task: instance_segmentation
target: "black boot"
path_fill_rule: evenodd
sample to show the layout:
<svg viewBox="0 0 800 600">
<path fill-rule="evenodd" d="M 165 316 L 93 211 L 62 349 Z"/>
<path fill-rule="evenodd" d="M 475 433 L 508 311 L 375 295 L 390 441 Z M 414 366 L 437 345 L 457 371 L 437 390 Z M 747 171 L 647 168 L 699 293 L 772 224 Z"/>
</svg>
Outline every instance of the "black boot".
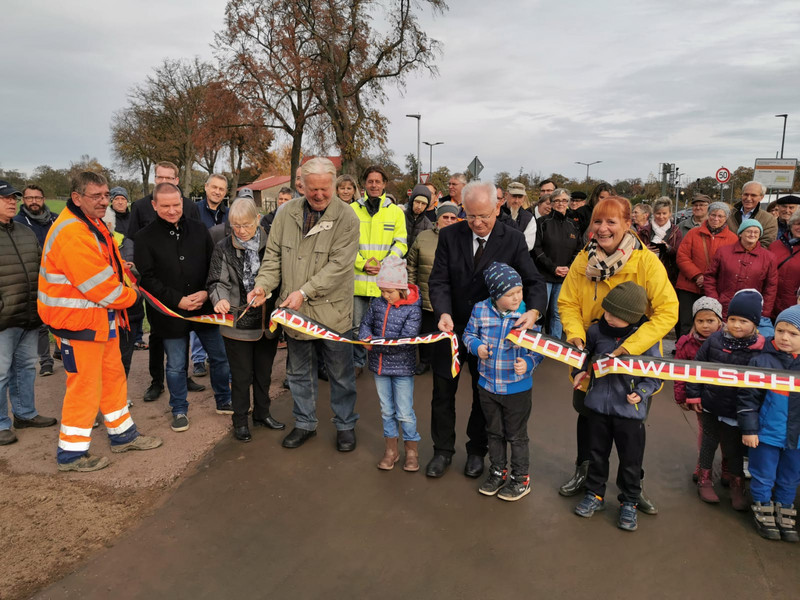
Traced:
<svg viewBox="0 0 800 600">
<path fill-rule="evenodd" d="M 575 472 L 570 480 L 568 481 L 559 488 L 559 494 L 566 497 L 570 497 L 579 493 L 582 489 L 585 483 L 588 472 L 589 461 L 585 461 L 576 465 Z"/>
</svg>

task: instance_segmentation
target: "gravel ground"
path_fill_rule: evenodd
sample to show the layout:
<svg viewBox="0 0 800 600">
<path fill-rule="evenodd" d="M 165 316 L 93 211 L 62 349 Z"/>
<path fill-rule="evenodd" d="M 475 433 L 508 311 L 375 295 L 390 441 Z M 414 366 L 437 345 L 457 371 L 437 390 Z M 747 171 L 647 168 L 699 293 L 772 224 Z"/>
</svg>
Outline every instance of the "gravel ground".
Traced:
<svg viewBox="0 0 800 600">
<path fill-rule="evenodd" d="M 113 463 L 105 469 L 92 473 L 58 473 L 55 460 L 58 428 L 17 430 L 18 443 L 0 448 L 0 565 L 0 599 L 11 600 L 28 597 L 36 590 L 62 577 L 94 551 L 113 542 L 118 535 L 129 528 L 166 498 L 174 482 L 231 431 L 230 416 L 217 415 L 208 377 L 195 379 L 208 387 L 207 391 L 189 394 L 191 429 L 180 434 L 170 430 L 171 415 L 166 391 L 156 402 L 145 403 L 140 399 L 149 382 L 146 351 L 135 352 L 129 382 L 129 393 L 134 402 L 131 412 L 140 431 L 164 439 L 163 447 L 152 451 L 111 454 L 108 439 L 102 426 L 93 431 L 92 453 L 108 456 Z M 63 367 L 56 360 L 54 376 L 36 378 L 36 405 L 40 414 L 59 418 L 65 383 Z M 276 356 L 271 392 L 274 416 L 285 423 L 291 421 L 291 400 L 281 385 L 285 372 L 285 349 Z"/>
</svg>

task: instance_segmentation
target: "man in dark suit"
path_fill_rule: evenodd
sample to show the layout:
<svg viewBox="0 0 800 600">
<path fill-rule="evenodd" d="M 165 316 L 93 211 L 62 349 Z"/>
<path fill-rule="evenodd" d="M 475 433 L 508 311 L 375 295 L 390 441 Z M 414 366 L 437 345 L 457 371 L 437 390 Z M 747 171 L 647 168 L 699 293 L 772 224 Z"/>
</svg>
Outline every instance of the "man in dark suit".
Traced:
<svg viewBox="0 0 800 600">
<path fill-rule="evenodd" d="M 463 207 L 467 219 L 441 230 L 429 284 L 430 296 L 439 329 L 446 332 L 454 331 L 460 340 L 475 304 L 489 297 L 483 272 L 494 261 L 502 262 L 514 268 L 522 276 L 526 311 L 515 325 L 522 328 L 532 328 L 546 306 L 546 285 L 531 259 L 523 234 L 497 220 L 497 199 L 495 187 L 491 183 L 475 181 L 468 184 L 462 191 Z M 434 351 L 433 370 L 434 375 L 431 432 L 435 453 L 426 470 L 428 477 L 442 477 L 455 451 L 455 397 L 460 377 L 451 377 L 449 351 Z M 467 428 L 468 441 L 466 447 L 468 456 L 464 472 L 466 476 L 476 478 L 483 473 L 487 445 L 486 422 L 478 399 L 477 388 L 479 376 L 476 357 L 467 354 L 465 347 L 460 342 L 459 355 L 462 365 L 466 362 L 469 366 L 472 381 L 473 401 Z"/>
</svg>

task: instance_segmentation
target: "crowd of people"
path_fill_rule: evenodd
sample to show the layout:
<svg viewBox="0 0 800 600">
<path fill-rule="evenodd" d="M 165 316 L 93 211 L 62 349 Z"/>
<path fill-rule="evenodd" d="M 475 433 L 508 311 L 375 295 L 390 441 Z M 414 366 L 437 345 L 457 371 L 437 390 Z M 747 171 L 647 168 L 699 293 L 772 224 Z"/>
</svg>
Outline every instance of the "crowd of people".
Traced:
<svg viewBox="0 0 800 600">
<path fill-rule="evenodd" d="M 690 216 L 676 221 L 669 198 L 633 205 L 603 182 L 588 196 L 542 180 L 533 202 L 525 185 L 512 181 L 505 189 L 455 174 L 444 196 L 431 184 L 415 185 L 404 206 L 387 193 L 388 175 L 379 165 L 367 167 L 360 179 L 338 174 L 331 160 L 314 157 L 297 170 L 293 187 L 279 190 L 276 210 L 262 215 L 249 188 L 240 188 L 227 205 L 228 181 L 221 173 L 207 178 L 204 198 L 196 203 L 183 196 L 175 164 L 157 163 L 153 193 L 131 203 L 126 190 L 89 171 L 76 175 L 66 207 L 58 216 L 48 209 L 42 188 L 32 183 L 19 190 L 0 180 L 0 267 L 0 445 L 14 443 L 18 429 L 55 426 L 57 420 L 36 413 L 34 387 L 37 361 L 40 376 L 53 375 L 50 334 L 67 375 L 56 458 L 59 471 L 94 471 L 109 465 L 109 458 L 89 453 L 92 429 L 98 419 L 105 424 L 113 452 L 156 449 L 164 441 L 141 433 L 132 420 L 127 379 L 134 349 L 147 350 L 151 381 L 142 398 L 151 403 L 168 390 L 173 432 L 189 430 L 189 392 L 206 389 L 193 378 L 209 376 L 217 413 L 231 416 L 235 439 L 251 441 L 251 425 L 276 430 L 287 427 L 271 414 L 270 379 L 280 343 L 287 347 L 285 384 L 292 396 L 294 425 L 282 441 L 283 448 L 298 448 L 316 435 L 319 379 L 328 381 L 338 451 L 356 449 L 356 379 L 369 369 L 379 398 L 385 446 L 376 467 L 390 471 L 404 454 L 403 470 L 418 472 L 421 440 L 415 412 L 414 378 L 432 371 L 431 428 L 433 455 L 423 471 L 431 478 L 443 477 L 456 454 L 456 396 L 461 375 L 452 371 L 449 341 L 426 345 L 370 343 L 441 331 L 457 336 L 459 363 L 469 369 L 472 401 L 466 425 L 465 476 L 477 479 L 489 470 L 477 491 L 511 502 L 531 492 L 528 424 L 535 390 L 533 373 L 543 357 L 506 339 L 512 328 L 541 330 L 593 355 L 662 355 L 662 341 L 675 328 L 676 358 L 799 371 L 800 198 L 790 194 L 777 200 L 776 215 L 761 207 L 766 188 L 755 180 L 743 185 L 741 201 L 731 206 L 698 193 L 692 200 Z M 751 507 L 758 532 L 765 538 L 796 541 L 794 497 L 800 478 L 800 394 L 677 382 L 674 396 L 680 407 L 698 413 L 699 455 L 694 475 L 701 500 L 719 503 L 710 472 L 717 446 L 722 450 L 722 480 L 737 511 Z M 610 452 L 615 445 L 619 456 L 619 528 L 633 532 L 638 526 L 637 512 L 656 514 L 659 510 L 643 489 L 646 421 L 652 396 L 662 388 L 659 379 L 614 374 L 598 379 L 586 368 L 572 371 L 573 406 L 577 414 L 575 470 L 558 491 L 565 496 L 584 494 L 574 513 L 587 518 L 605 507 Z M 275 308 L 286 308 L 361 343 L 351 345 L 291 328 L 270 332 L 269 317 Z M 753 505 L 747 501 L 745 477 L 749 470 Z M 142 335 L 145 313 L 150 326 L 149 336 Z"/>
</svg>

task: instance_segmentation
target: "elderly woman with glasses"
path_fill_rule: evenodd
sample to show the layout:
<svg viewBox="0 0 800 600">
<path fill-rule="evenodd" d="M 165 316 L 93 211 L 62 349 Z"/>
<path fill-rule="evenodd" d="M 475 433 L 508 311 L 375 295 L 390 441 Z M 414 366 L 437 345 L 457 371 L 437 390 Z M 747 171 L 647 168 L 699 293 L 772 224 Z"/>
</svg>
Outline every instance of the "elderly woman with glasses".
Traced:
<svg viewBox="0 0 800 600">
<path fill-rule="evenodd" d="M 230 208 L 229 219 L 232 233 L 216 245 L 212 257 L 207 283 L 208 293 L 217 314 L 234 314 L 234 327 L 221 327 L 231 372 L 234 437 L 243 442 L 250 441 L 251 435 L 248 424 L 248 414 L 251 408 L 250 389 L 252 385 L 252 407 L 253 425 L 281 431 L 286 426 L 271 417 L 269 392 L 273 362 L 277 351 L 278 336 L 268 330 L 269 316 L 274 307 L 274 297 L 258 308 L 246 306 L 246 296 L 254 287 L 254 282 L 260 267 L 266 245 L 267 234 L 259 224 L 259 213 L 252 198 L 237 198 Z"/>
</svg>

